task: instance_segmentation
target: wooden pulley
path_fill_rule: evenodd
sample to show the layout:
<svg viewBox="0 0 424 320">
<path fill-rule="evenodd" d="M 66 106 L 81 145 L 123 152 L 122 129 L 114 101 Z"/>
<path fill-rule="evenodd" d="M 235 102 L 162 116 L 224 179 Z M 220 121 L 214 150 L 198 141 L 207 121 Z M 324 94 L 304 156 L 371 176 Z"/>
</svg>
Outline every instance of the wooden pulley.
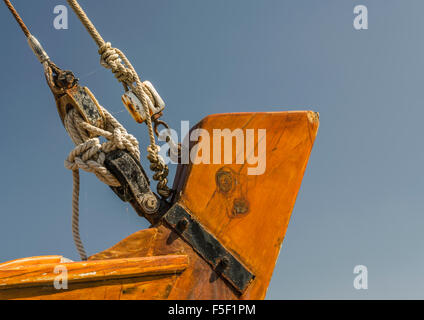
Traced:
<svg viewBox="0 0 424 320">
<path fill-rule="evenodd" d="M 130 91 L 125 92 L 122 98 L 123 103 L 126 108 L 136 122 L 142 123 L 146 120 L 147 116 L 144 110 L 142 103 L 133 91 L 129 90 Z M 158 118 L 162 115 L 162 111 L 164 110 L 165 106 L 164 102 L 152 84 L 148 81 L 144 81 L 143 83 L 145 87 L 146 87 L 150 94 L 146 94 L 146 99 L 148 104 L 149 110 L 149 116 L 154 118 Z"/>
<path fill-rule="evenodd" d="M 78 80 L 71 71 L 59 69 L 53 62 L 49 61 L 43 64 L 46 80 L 55 98 L 58 112 L 63 124 L 66 115 L 72 108 L 76 109 L 87 123 L 100 128 L 104 128 L 104 116 L 103 111 L 93 93 L 86 87 L 81 86 L 78 84 Z M 90 134 L 91 139 L 96 135 Z"/>
<path fill-rule="evenodd" d="M 63 123 L 66 113 L 72 108 L 74 108 L 80 113 L 84 120 L 92 125 L 100 128 L 104 128 L 104 115 L 99 104 L 97 100 L 90 90 L 86 87 L 83 87 L 78 84 L 69 89 L 66 89 L 64 94 L 56 100 L 57 108 L 62 121 Z"/>
</svg>

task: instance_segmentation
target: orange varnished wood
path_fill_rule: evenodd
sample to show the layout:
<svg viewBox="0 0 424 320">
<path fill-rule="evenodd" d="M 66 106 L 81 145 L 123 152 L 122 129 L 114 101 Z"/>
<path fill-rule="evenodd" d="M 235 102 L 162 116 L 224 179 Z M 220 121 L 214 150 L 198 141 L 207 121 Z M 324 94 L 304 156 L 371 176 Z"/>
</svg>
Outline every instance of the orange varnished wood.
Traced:
<svg viewBox="0 0 424 320">
<path fill-rule="evenodd" d="M 184 207 L 242 263 L 256 276 L 241 295 L 232 286 L 216 273 L 200 255 L 193 251 L 192 247 L 162 222 L 148 229 L 136 232 L 109 249 L 94 255 L 86 262 L 64 263 L 60 256 L 40 257 L 18 260 L 0 265 L 0 299 L 264 299 L 267 290 L 308 160 L 319 126 L 318 114 L 310 111 L 224 114 L 206 117 L 196 127 L 209 132 L 213 149 L 213 129 L 242 129 L 245 134 L 247 129 L 256 129 L 254 149 L 244 151 L 244 157 L 258 154 L 257 129 L 266 129 L 266 171 L 261 175 L 248 175 L 247 170 L 252 164 L 236 164 L 237 150 L 233 148 L 233 164 L 199 164 L 179 165 L 174 183 L 177 195 L 173 201 Z M 57 290 L 53 288 L 53 280 L 58 275 L 53 273 L 54 267 L 60 264 L 68 266 L 69 290 Z M 225 191 L 216 173 L 223 171 L 228 173 L 233 181 Z M 222 139 L 221 148 L 225 145 Z"/>
<path fill-rule="evenodd" d="M 76 283 L 70 283 L 68 289 L 59 290 L 54 289 L 52 285 L 46 286 L 22 288 L 13 288 L 5 290 L 0 290 L 0 299 L 17 300 L 163 300 L 168 299 L 170 292 L 174 286 L 175 282 L 179 275 L 167 275 L 165 276 L 152 276 L 118 279 L 114 279 L 106 281 L 99 281 Z"/>
<path fill-rule="evenodd" d="M 66 267 L 67 283 L 78 288 L 78 284 L 83 283 L 85 286 L 98 287 L 110 282 L 123 283 L 125 279 L 132 279 L 129 283 L 137 283 L 160 279 L 160 283 L 167 282 L 174 282 L 177 275 L 181 274 L 188 266 L 188 258 L 184 255 L 167 255 L 161 256 L 134 258 L 101 260 L 95 260 L 84 262 L 56 263 L 52 263 L 7 267 L 0 269 L 0 298 L 12 298 L 17 289 L 24 291 L 28 289 L 32 292 L 37 287 L 47 287 L 54 294 L 58 293 L 54 286 L 54 282 L 60 273 L 55 268 L 59 266 Z M 72 289 L 68 289 L 60 294 L 66 297 L 67 293 L 73 296 Z M 95 281 L 95 284 L 89 284 Z"/>
<path fill-rule="evenodd" d="M 179 182 L 181 194 L 179 201 L 186 208 L 228 249 L 238 256 L 240 261 L 254 273 L 256 278 L 241 298 L 250 299 L 263 299 L 265 295 L 285 234 L 319 125 L 318 114 L 309 111 L 297 112 L 251 113 L 208 116 L 197 127 L 208 131 L 212 138 L 214 129 L 228 129 L 233 130 L 238 128 L 249 129 L 266 129 L 266 170 L 263 175 L 247 175 L 248 164 L 204 164 L 190 165 L 184 183 Z M 221 192 L 216 182 L 216 174 L 223 167 L 230 170 L 237 182 L 232 190 L 227 193 Z M 243 199 L 248 206 L 248 213 L 237 215 L 233 213 L 234 204 L 236 199 Z M 236 157 L 236 148 L 233 147 L 233 163 Z M 245 150 L 246 155 L 254 150 Z M 255 154 L 257 154 L 257 132 Z"/>
<path fill-rule="evenodd" d="M 199 255 L 192 250 L 192 248 L 175 233 L 163 225 L 160 225 L 154 228 L 139 231 L 123 240 L 111 248 L 89 258 L 90 259 L 97 259 L 100 257 L 118 258 L 127 257 L 130 250 L 132 256 L 146 255 L 153 256 L 175 254 L 187 255 L 190 262 L 188 268 L 177 278 L 174 286 L 170 291 L 169 299 L 181 300 L 190 299 L 238 299 L 238 295 L 234 291 L 226 282 L 221 279 Z M 138 250 L 131 250 L 135 243 L 150 243 L 148 247 Z"/>
<path fill-rule="evenodd" d="M 154 245 L 154 241 L 159 231 L 155 228 L 150 228 L 148 229 L 139 231 L 134 234 L 128 238 L 126 238 L 107 250 L 93 255 L 94 256 L 89 257 L 89 260 L 93 260 L 112 259 L 134 257 L 139 257 L 152 256 L 152 248 Z"/>
<path fill-rule="evenodd" d="M 34 265 L 52 263 L 61 263 L 66 262 L 69 260 L 65 258 L 62 256 L 52 255 L 50 256 L 45 256 L 31 257 L 19 259 L 0 264 L 0 269 L 5 268 L 10 268 L 23 266 L 30 265 Z"/>
</svg>

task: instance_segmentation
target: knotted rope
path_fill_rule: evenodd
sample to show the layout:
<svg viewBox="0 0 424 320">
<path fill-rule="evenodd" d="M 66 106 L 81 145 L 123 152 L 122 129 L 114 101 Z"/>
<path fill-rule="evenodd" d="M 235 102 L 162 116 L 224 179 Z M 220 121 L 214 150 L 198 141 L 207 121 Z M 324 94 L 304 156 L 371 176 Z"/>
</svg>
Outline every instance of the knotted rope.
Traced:
<svg viewBox="0 0 424 320">
<path fill-rule="evenodd" d="M 100 64 L 111 70 L 119 82 L 121 82 L 126 90 L 130 88 L 141 102 L 146 116 L 146 120 L 150 141 L 150 145 L 147 150 L 148 152 L 148 158 L 151 164 L 150 168 L 155 172 L 153 179 L 158 182 L 157 191 L 162 197 L 167 198 L 171 195 L 171 191 L 167 185 L 167 177 L 169 170 L 163 159 L 159 155 L 159 146 L 156 145 L 152 121 L 150 116 L 149 103 L 157 104 L 153 96 L 154 96 L 147 86 L 142 83 L 139 76 L 130 62 L 121 50 L 112 47 L 110 42 L 105 42 L 104 40 L 91 21 L 76 0 L 66 0 L 74 11 L 93 39 L 99 47 L 98 51 L 101 57 Z"/>
<path fill-rule="evenodd" d="M 77 110 L 71 109 L 66 115 L 64 119 L 64 125 L 69 135 L 76 146 L 70 153 L 65 162 L 65 167 L 73 172 L 73 189 L 72 212 L 72 231 L 75 244 L 82 260 L 87 260 L 87 256 L 80 237 L 79 226 L 79 169 L 94 173 L 102 182 L 115 187 L 120 186 L 119 182 L 109 171 L 104 165 L 105 154 L 118 149 L 123 150 L 127 150 L 135 159 L 140 160 L 139 144 L 136 138 L 127 132 L 123 126 L 105 109 L 101 107 L 104 117 L 104 129 L 96 127 L 86 122 Z M 104 137 L 107 140 L 101 144 L 98 136 Z M 96 136 L 92 138 L 89 137 Z"/>
</svg>

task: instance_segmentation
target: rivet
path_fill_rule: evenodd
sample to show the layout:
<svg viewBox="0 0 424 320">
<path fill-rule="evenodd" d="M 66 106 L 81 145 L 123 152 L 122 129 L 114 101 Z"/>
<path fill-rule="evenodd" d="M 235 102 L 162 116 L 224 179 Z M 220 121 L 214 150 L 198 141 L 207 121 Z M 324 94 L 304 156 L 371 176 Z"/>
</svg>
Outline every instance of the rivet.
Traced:
<svg viewBox="0 0 424 320">
<path fill-rule="evenodd" d="M 225 270 L 229 265 L 229 259 L 227 257 L 223 257 L 222 260 L 221 258 L 218 264 L 218 268 L 221 270 Z"/>
<path fill-rule="evenodd" d="M 177 226 L 176 226 L 179 231 L 182 232 L 187 228 L 188 224 L 188 220 L 186 218 L 182 218 L 182 219 L 178 221 Z"/>
</svg>

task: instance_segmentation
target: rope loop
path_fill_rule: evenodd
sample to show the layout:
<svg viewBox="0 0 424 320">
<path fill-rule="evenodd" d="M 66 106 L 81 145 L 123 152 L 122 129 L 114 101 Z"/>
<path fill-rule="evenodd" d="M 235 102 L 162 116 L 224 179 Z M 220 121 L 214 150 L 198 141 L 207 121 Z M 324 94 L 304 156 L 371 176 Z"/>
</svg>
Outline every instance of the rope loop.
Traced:
<svg viewBox="0 0 424 320">
<path fill-rule="evenodd" d="M 139 145 L 137 139 L 128 133 L 122 126 L 106 109 L 102 108 L 103 113 L 105 114 L 106 126 L 107 130 L 96 127 L 86 122 L 78 112 L 74 109 L 70 110 L 65 117 L 65 126 L 72 140 L 76 143 L 76 147 L 70 153 L 68 157 L 65 161 L 65 167 L 70 170 L 74 171 L 80 169 L 85 171 L 94 173 L 101 181 L 111 186 L 120 186 L 119 182 L 107 169 L 104 165 L 105 154 L 118 149 L 122 150 L 126 150 L 137 159 L 140 159 Z M 104 137 L 107 141 L 101 144 L 99 138 L 94 138 L 88 139 L 89 133 Z"/>
</svg>

